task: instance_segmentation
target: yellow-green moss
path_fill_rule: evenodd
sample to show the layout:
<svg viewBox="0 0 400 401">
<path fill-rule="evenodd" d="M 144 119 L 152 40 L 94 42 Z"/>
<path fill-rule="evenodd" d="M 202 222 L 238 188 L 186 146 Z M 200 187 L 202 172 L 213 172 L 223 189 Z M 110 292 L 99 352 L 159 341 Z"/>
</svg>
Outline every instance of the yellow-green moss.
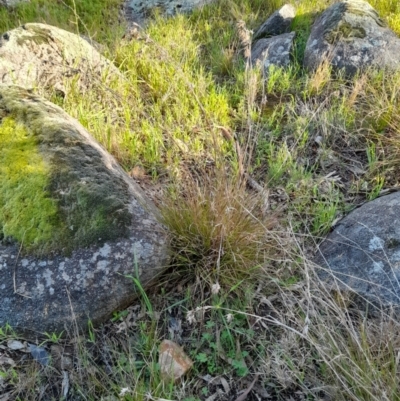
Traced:
<svg viewBox="0 0 400 401">
<path fill-rule="evenodd" d="M 132 197 L 128 182 L 114 173 L 104 162 L 103 154 L 81 135 L 80 131 L 59 108 L 19 87 L 11 86 L 0 88 L 0 112 L 7 115 L 0 123 L 0 239 L 9 238 L 23 245 L 23 250 L 39 255 L 54 253 L 68 254 L 76 249 L 128 236 L 132 221 L 131 205 Z"/>
<path fill-rule="evenodd" d="M 49 179 L 49 167 L 43 159 L 39 152 L 36 138 L 30 134 L 22 124 L 16 123 L 11 117 L 3 118 L 0 128 L 0 235 L 18 241 L 24 248 L 37 250 L 55 239 L 55 231 L 59 231 L 61 227 L 57 215 L 57 205 L 55 200 L 51 199 L 47 190 Z"/>
</svg>

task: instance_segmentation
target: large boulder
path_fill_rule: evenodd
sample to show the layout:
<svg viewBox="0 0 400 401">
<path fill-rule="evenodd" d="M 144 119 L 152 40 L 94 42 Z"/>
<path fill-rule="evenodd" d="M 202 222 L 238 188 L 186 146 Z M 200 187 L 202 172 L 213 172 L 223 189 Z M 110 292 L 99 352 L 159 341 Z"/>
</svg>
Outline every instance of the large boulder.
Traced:
<svg viewBox="0 0 400 401">
<path fill-rule="evenodd" d="M 145 0 L 147 1 L 139 0 L 125 0 L 125 7 L 127 21 L 142 22 L 151 14 L 151 10 L 157 8 L 162 11 L 164 15 L 171 16 L 177 13 L 184 13 L 189 12 L 194 9 L 212 2 L 216 0 Z"/>
<path fill-rule="evenodd" d="M 78 85 L 78 89 L 82 91 L 102 86 L 106 82 L 122 76 L 119 70 L 108 60 L 104 57 L 86 40 L 80 36 L 49 25 L 37 23 L 29 23 L 5 33 L 0 37 L 0 83 L 7 84 L 14 84 L 28 88 L 38 87 L 43 92 L 56 90 L 62 93 L 66 93 L 66 88 L 73 82 Z"/>
<path fill-rule="evenodd" d="M 138 296 L 131 276 L 136 277 L 146 288 L 168 264 L 166 234 L 156 219 L 157 211 L 140 189 L 125 173 L 112 156 L 99 146 L 82 126 L 57 106 L 21 87 L 0 85 L 0 323 L 0 327 L 8 323 L 19 331 L 56 332 L 71 328 L 73 324 L 84 329 L 89 319 L 96 325 L 108 318 L 113 312 L 129 305 Z"/>
<path fill-rule="evenodd" d="M 360 0 L 347 0 L 334 4 L 323 12 L 314 24 L 309 38 L 306 45 L 304 61 L 304 66 L 311 70 L 317 69 L 322 63 L 327 61 L 335 70 L 344 70 L 347 76 L 351 76 L 370 67 L 382 69 L 398 70 L 400 65 L 400 40 L 396 34 L 386 27 L 376 11 L 367 2 Z"/>
<path fill-rule="evenodd" d="M 31 2 L 29 1 L 31 0 L 0 0 L 0 8 L 1 6 L 10 7 L 14 7 L 21 3 Z"/>
<path fill-rule="evenodd" d="M 262 38 L 267 38 L 273 36 L 280 35 L 288 32 L 291 24 L 295 16 L 296 12 L 294 7 L 290 4 L 286 4 L 272 14 L 258 29 L 253 36 L 253 40 L 255 41 Z"/>
<path fill-rule="evenodd" d="M 350 290 L 356 294 L 356 299 L 364 304 L 368 302 L 380 306 L 394 306 L 397 310 L 400 305 L 400 191 L 386 196 L 378 198 L 361 206 L 342 219 L 334 230 L 320 246 L 315 261 L 319 266 L 323 267 L 319 274 L 325 281 L 335 289 L 340 288 L 344 290 Z"/>
</svg>

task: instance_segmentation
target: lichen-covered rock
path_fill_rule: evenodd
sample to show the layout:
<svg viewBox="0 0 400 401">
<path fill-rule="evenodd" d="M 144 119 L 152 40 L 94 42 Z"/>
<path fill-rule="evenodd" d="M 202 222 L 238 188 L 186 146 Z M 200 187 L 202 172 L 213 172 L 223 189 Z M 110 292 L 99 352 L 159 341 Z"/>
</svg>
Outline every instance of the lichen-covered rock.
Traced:
<svg viewBox="0 0 400 401">
<path fill-rule="evenodd" d="M 103 84 L 122 75 L 117 68 L 84 39 L 77 35 L 52 26 L 38 23 L 29 23 L 5 33 L 0 37 L 0 83 L 7 84 L 14 84 L 28 88 L 38 87 L 44 94 L 46 89 L 50 91 L 56 90 L 64 94 L 71 82 L 76 82 L 78 89 L 83 91 Z"/>
<path fill-rule="evenodd" d="M 253 38 L 254 41 L 263 38 L 267 38 L 273 36 L 282 34 L 287 33 L 294 18 L 296 12 L 294 7 L 290 4 L 286 4 L 279 9 L 270 16 L 259 28 L 254 35 Z"/>
<path fill-rule="evenodd" d="M 320 276 L 334 289 L 340 288 L 346 291 L 351 290 L 357 295 L 356 299 L 365 305 L 365 301 L 380 306 L 393 306 L 400 311 L 400 191 L 392 194 L 378 198 L 361 206 L 342 219 L 335 229 L 319 247 L 319 252 L 315 259 L 316 263 L 324 269 L 319 272 Z"/>
<path fill-rule="evenodd" d="M 323 12 L 314 24 L 309 38 L 306 45 L 304 61 L 304 66 L 311 70 L 317 69 L 322 63 L 327 61 L 335 70 L 344 70 L 347 75 L 352 76 L 362 69 L 371 68 L 398 70 L 400 65 L 400 40 L 395 33 L 386 27 L 376 11 L 366 2 L 362 0 L 346 0 L 334 4 Z"/>
<path fill-rule="evenodd" d="M 290 58 L 294 42 L 295 32 L 292 32 L 265 39 L 265 38 L 258 40 L 252 48 L 251 59 L 252 65 L 261 64 L 264 70 L 264 73 L 267 77 L 270 66 L 287 67 L 290 65 Z"/>
<path fill-rule="evenodd" d="M 17 6 L 18 4 L 26 2 L 30 2 L 30 0 L 0 0 L 0 6 L 13 7 Z"/>
<path fill-rule="evenodd" d="M 151 14 L 151 10 L 157 8 L 163 12 L 167 16 L 171 16 L 177 13 L 184 13 L 189 12 L 194 9 L 212 2 L 216 0 L 145 0 L 147 1 L 139 0 L 125 0 L 125 8 L 128 21 L 141 22 L 147 18 Z"/>
<path fill-rule="evenodd" d="M 61 331 L 75 323 L 84 328 L 90 318 L 95 325 L 103 321 L 115 311 L 129 305 L 136 297 L 134 284 L 126 275 L 137 276 L 144 286 L 152 282 L 168 263 L 166 235 L 156 218 L 157 211 L 145 197 L 140 189 L 123 171 L 112 156 L 102 149 L 79 123 L 67 115 L 62 109 L 21 87 L 0 85 L 0 327 L 8 323 L 20 331 L 32 330 L 42 332 Z"/>
</svg>

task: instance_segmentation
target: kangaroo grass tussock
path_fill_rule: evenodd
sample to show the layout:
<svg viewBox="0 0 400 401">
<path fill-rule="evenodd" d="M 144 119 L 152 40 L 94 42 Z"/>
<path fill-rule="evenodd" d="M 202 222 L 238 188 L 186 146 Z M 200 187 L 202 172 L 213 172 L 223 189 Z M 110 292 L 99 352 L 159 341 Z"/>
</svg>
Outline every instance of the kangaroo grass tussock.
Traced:
<svg viewBox="0 0 400 401">
<path fill-rule="evenodd" d="M 258 193 L 250 194 L 246 189 L 244 183 L 227 177 L 225 173 L 217 172 L 213 179 L 204 175 L 202 182 L 198 183 L 193 180 L 185 183 L 179 195 L 171 196 L 165 202 L 162 208 L 162 218 L 163 222 L 171 233 L 171 245 L 174 250 L 175 265 L 184 270 L 183 274 L 201 277 L 210 282 L 218 281 L 230 285 L 238 280 L 251 279 L 256 277 L 261 265 L 269 258 L 273 258 L 279 251 L 278 242 L 269 231 L 280 226 L 276 215 L 269 212 L 263 216 L 263 200 Z"/>
</svg>

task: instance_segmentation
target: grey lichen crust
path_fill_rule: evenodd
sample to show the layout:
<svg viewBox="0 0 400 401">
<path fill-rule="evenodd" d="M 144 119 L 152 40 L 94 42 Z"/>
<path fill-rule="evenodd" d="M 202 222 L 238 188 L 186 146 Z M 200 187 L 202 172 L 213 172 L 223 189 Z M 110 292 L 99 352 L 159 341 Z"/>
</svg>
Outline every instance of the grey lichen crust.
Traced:
<svg viewBox="0 0 400 401">
<path fill-rule="evenodd" d="M 328 61 L 336 69 L 343 70 L 349 75 L 354 75 L 357 71 L 375 67 L 380 68 L 397 69 L 400 56 L 400 40 L 391 30 L 387 28 L 377 12 L 370 4 L 362 0 L 346 0 L 334 4 L 323 12 L 314 24 L 306 46 L 304 61 L 304 66 L 314 71 L 322 63 Z"/>
<path fill-rule="evenodd" d="M 363 205 L 341 220 L 335 229 L 320 246 L 320 251 L 314 261 L 323 268 L 319 273 L 320 277 L 333 289 L 354 292 L 356 301 L 362 305 L 364 310 L 371 309 L 371 305 L 388 308 L 393 307 L 400 313 L 400 191 L 377 199 Z"/>
<path fill-rule="evenodd" d="M 268 76 L 270 67 L 272 66 L 281 67 L 288 67 L 290 64 L 290 59 L 295 36 L 295 32 L 291 32 L 268 38 L 259 39 L 252 48 L 251 59 L 253 65 L 261 64 L 264 71 L 264 76 Z"/>
<path fill-rule="evenodd" d="M 138 277 L 144 288 L 155 280 L 168 264 L 168 257 L 166 240 L 158 225 L 151 220 L 143 220 L 140 229 L 132 233 L 131 237 L 115 242 L 107 242 L 101 246 L 82 249 L 73 252 L 70 257 L 57 256 L 50 258 L 18 257 L 18 247 L 14 246 L 7 247 L 0 245 L 0 327 L 10 324 L 17 332 L 30 336 L 35 333 L 73 331 L 75 326 L 85 331 L 89 318 L 95 326 L 111 317 L 113 312 L 123 309 L 133 302 L 138 295 L 131 277 Z"/>
<path fill-rule="evenodd" d="M 16 84 L 28 88 L 39 88 L 42 94 L 46 94 L 46 90 L 51 92 L 55 90 L 65 93 L 70 84 L 74 82 L 81 91 L 94 88 L 121 76 L 119 70 L 84 39 L 77 35 L 55 27 L 39 23 L 28 23 L 24 25 L 4 33 L 0 37 L 0 82 L 4 84 Z"/>
<path fill-rule="evenodd" d="M 331 14 L 324 24 L 324 28 L 323 37 L 328 43 L 333 44 L 340 39 L 363 38 L 366 36 L 366 31 L 364 25 L 369 21 L 375 22 L 379 26 L 383 27 L 384 23 L 375 9 L 366 2 L 361 0 L 349 0 L 335 4 L 332 8 Z"/>
<path fill-rule="evenodd" d="M 156 8 L 168 16 L 171 16 L 177 13 L 186 13 L 198 7 L 211 3 L 216 0 L 143 0 L 125 0 L 125 8 L 128 21 L 143 22 L 151 13 Z"/>
</svg>

